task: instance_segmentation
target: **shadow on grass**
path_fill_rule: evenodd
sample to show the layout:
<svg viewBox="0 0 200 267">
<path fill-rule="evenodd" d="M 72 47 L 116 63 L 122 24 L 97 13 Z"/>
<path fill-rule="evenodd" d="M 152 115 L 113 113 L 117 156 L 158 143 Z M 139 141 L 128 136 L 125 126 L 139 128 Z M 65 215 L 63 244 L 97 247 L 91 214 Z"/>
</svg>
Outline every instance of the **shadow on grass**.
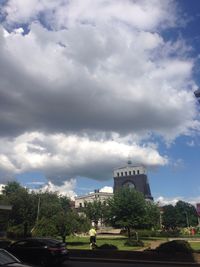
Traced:
<svg viewBox="0 0 200 267">
<path fill-rule="evenodd" d="M 67 242 L 67 245 L 74 246 L 82 246 L 90 244 L 89 243 L 89 241 L 87 242 L 79 242 L 81 241 L 77 242 L 71 241 L 73 242 Z"/>
<path fill-rule="evenodd" d="M 95 249 L 109 250 L 118 250 L 117 246 L 110 244 L 104 244 L 100 246 L 96 246 L 98 247 Z"/>
</svg>

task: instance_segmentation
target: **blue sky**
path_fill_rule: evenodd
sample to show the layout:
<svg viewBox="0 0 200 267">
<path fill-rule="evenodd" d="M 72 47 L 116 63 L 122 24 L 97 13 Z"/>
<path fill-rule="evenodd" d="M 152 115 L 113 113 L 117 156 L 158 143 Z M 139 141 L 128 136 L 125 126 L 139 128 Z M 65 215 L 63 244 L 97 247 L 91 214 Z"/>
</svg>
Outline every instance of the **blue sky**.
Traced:
<svg viewBox="0 0 200 267">
<path fill-rule="evenodd" d="M 89 0 L 84 2 L 80 0 L 69 1 L 61 0 L 56 1 L 38 0 L 9 0 L 0 2 L 0 115 L 0 185 L 16 179 L 25 186 L 32 188 L 48 188 L 71 196 L 83 194 L 99 189 L 109 190 L 113 186 L 112 171 L 116 167 L 125 165 L 130 158 L 134 165 L 142 164 L 147 167 L 152 194 L 155 200 L 164 203 L 174 203 L 178 198 L 193 203 L 200 201 L 199 162 L 200 105 L 194 95 L 194 91 L 199 87 L 200 51 L 200 5 L 199 1 L 144 0 L 138 1 L 121 0 L 95 1 Z"/>
</svg>

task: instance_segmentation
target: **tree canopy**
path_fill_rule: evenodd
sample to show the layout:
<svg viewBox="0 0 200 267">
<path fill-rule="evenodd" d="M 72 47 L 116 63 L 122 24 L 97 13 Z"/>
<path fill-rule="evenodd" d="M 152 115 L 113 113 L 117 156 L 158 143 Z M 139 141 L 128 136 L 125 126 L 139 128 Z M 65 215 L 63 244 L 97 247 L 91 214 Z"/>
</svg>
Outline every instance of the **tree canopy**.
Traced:
<svg viewBox="0 0 200 267">
<path fill-rule="evenodd" d="M 126 187 L 124 187 L 116 192 L 112 198 L 108 200 L 109 210 L 109 219 L 110 223 L 114 226 L 123 228 L 127 229 L 128 235 L 130 239 L 130 230 L 136 228 L 137 228 L 142 224 L 144 224 L 144 222 L 146 214 L 146 202 L 142 193 L 139 192 L 134 189 Z"/>
<path fill-rule="evenodd" d="M 197 226 L 198 222 L 198 217 L 197 212 L 195 208 L 192 204 L 182 201 L 178 201 L 175 206 L 171 205 L 167 205 L 163 207 L 162 223 L 165 228 L 167 229 L 171 228 L 172 229 L 184 227 Z"/>
</svg>

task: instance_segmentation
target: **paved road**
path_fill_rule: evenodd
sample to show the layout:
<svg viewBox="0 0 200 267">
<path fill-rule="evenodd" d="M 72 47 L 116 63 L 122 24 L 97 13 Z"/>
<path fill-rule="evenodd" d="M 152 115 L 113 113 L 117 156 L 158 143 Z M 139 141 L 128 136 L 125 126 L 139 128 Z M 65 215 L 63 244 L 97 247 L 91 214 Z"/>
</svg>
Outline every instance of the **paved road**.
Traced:
<svg viewBox="0 0 200 267">
<path fill-rule="evenodd" d="M 180 265 L 174 264 L 167 264 L 147 263 L 132 263 L 134 262 L 127 263 L 119 262 L 121 263 L 113 262 L 108 262 L 90 261 L 70 261 L 70 260 L 63 264 L 63 267 L 102 267 L 131 267 L 129 266 L 138 267 L 183 267 L 199 267 L 200 265 L 194 264 L 191 265 L 187 264 Z"/>
</svg>

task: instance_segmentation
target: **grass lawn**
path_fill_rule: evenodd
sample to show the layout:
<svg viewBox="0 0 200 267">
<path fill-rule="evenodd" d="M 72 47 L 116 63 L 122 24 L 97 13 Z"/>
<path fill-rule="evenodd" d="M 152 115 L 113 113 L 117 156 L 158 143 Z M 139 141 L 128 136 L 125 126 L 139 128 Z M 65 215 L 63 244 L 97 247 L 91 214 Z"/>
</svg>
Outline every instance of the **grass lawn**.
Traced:
<svg viewBox="0 0 200 267">
<path fill-rule="evenodd" d="M 100 246 L 104 244 L 110 244 L 115 245 L 118 249 L 119 250 L 137 250 L 141 248 L 143 247 L 135 247 L 125 246 L 124 244 L 127 240 L 127 238 L 125 237 L 120 236 L 118 237 L 98 237 L 97 235 L 97 246 Z M 67 246 L 68 249 L 90 249 L 89 244 L 89 238 L 88 236 L 86 237 L 70 236 L 66 238 Z M 145 242 L 144 243 L 146 248 L 149 244 L 149 241 Z"/>
<path fill-rule="evenodd" d="M 144 247 L 134 247 L 126 246 L 123 244 L 127 241 L 127 237 L 123 236 L 114 237 L 110 236 L 97 236 L 97 246 L 100 246 L 104 244 L 110 244 L 114 245 L 120 250 L 132 251 L 137 250 L 144 248 Z M 89 242 L 89 236 L 79 237 L 81 236 L 68 236 L 66 239 L 67 244 L 67 248 L 72 249 L 90 249 Z M 167 242 L 167 238 L 160 238 L 154 237 L 156 238 L 147 238 L 143 239 L 144 244 L 145 244 L 145 248 L 149 247 L 151 242 L 158 240 L 162 240 Z M 200 241 L 190 241 L 189 244 L 190 244 L 192 249 L 197 252 L 197 251 L 200 252 Z"/>
</svg>

